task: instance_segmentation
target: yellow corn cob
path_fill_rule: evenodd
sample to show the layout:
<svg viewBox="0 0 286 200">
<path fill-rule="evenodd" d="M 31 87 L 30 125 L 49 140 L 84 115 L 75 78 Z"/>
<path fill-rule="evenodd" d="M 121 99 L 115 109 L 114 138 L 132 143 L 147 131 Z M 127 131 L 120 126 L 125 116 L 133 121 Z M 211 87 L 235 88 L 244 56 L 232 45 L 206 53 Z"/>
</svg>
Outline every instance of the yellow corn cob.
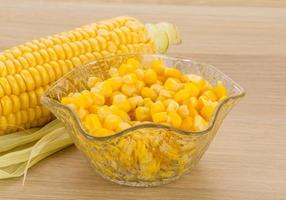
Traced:
<svg viewBox="0 0 286 200">
<path fill-rule="evenodd" d="M 120 17 L 103 21 L 83 26 L 70 31 L 42 38 L 11 48 L 0 53 L 0 135 L 12 132 L 19 129 L 33 127 L 42 125 L 52 119 L 51 114 L 46 111 L 44 112 L 39 100 L 40 96 L 50 84 L 58 79 L 74 67 L 104 56 L 127 53 L 146 52 L 157 52 L 161 53 L 166 51 L 170 44 L 176 43 L 180 42 L 180 38 L 174 26 L 167 23 L 151 24 L 144 25 L 136 19 L 131 17 Z M 159 37 L 161 41 L 154 41 Z"/>
</svg>

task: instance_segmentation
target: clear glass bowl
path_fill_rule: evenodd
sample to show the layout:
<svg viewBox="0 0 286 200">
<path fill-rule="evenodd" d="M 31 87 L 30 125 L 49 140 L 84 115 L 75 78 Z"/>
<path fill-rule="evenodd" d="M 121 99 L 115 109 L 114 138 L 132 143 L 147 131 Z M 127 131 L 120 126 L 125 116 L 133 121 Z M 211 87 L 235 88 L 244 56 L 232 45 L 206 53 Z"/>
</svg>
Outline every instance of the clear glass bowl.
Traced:
<svg viewBox="0 0 286 200">
<path fill-rule="evenodd" d="M 49 108 L 54 115 L 64 123 L 76 146 L 85 154 L 95 171 L 103 177 L 119 184 L 133 186 L 154 186 L 170 182 L 191 171 L 192 167 L 198 162 L 208 147 L 225 117 L 239 99 L 244 96 L 244 91 L 237 83 L 211 65 L 197 63 L 191 60 L 161 55 L 151 54 L 130 54 L 104 58 L 76 68 L 56 82 L 46 91 L 42 98 L 42 103 Z M 186 73 L 192 73 L 200 75 L 214 85 L 218 81 L 222 81 L 226 86 L 229 93 L 229 97 L 219 104 L 211 119 L 207 129 L 200 132 L 190 132 L 163 125 L 151 123 L 134 126 L 111 136 L 103 137 L 94 137 L 88 134 L 75 112 L 68 107 L 61 104 L 60 99 L 72 92 L 78 92 L 88 88 L 87 81 L 90 76 L 97 76 L 105 79 L 108 77 L 107 72 L 110 67 L 117 67 L 131 57 L 135 57 L 143 63 L 149 63 L 156 59 L 163 60 L 168 67 L 175 67 Z"/>
</svg>

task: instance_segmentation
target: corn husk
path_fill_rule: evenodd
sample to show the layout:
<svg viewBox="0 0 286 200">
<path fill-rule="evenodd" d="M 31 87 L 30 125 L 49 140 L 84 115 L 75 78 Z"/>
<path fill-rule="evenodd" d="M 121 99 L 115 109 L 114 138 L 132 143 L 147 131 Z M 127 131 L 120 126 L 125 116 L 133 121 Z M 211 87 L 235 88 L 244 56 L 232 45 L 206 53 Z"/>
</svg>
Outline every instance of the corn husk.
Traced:
<svg viewBox="0 0 286 200">
<path fill-rule="evenodd" d="M 0 137 L 0 153 L 2 154 L 0 157 L 0 179 L 5 179 L 9 178 L 18 177 L 24 175 L 24 183 L 28 169 L 34 165 L 41 160 L 58 151 L 64 148 L 73 144 L 72 140 L 61 122 L 57 120 L 53 121 L 42 128 L 30 129 L 26 131 L 22 131 Z"/>
</svg>

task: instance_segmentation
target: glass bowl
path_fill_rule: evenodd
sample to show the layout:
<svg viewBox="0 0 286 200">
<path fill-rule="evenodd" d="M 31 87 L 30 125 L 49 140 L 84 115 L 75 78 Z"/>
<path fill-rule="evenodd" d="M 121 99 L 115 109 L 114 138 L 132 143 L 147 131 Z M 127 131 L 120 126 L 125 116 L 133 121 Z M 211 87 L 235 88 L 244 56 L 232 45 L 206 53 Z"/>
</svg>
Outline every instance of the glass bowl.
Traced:
<svg viewBox="0 0 286 200">
<path fill-rule="evenodd" d="M 239 99 L 244 96 L 244 92 L 242 88 L 230 78 L 214 67 L 210 65 L 202 64 L 186 59 L 162 55 L 150 54 L 130 54 L 104 58 L 74 69 L 52 85 L 45 93 L 41 99 L 43 104 L 48 107 L 57 118 L 64 123 L 76 146 L 85 154 L 95 171 L 103 177 L 119 184 L 133 186 L 141 186 L 145 187 L 163 184 L 177 179 L 184 174 L 191 171 L 192 167 L 196 165 L 208 147 L 225 117 Z M 87 81 L 90 76 L 97 76 L 105 79 L 109 77 L 107 72 L 110 67 L 117 67 L 131 57 L 135 57 L 145 64 L 151 63 L 155 59 L 161 59 L 168 67 L 176 67 L 184 73 L 192 73 L 200 75 L 214 86 L 218 81 L 222 81 L 226 86 L 229 93 L 229 97 L 222 101 L 216 108 L 208 126 L 204 131 L 198 132 L 190 132 L 163 125 L 152 123 L 138 125 L 117 133 L 111 136 L 103 137 L 95 137 L 88 134 L 75 112 L 68 107 L 60 103 L 60 99 L 72 92 L 78 92 L 88 88 Z"/>
</svg>

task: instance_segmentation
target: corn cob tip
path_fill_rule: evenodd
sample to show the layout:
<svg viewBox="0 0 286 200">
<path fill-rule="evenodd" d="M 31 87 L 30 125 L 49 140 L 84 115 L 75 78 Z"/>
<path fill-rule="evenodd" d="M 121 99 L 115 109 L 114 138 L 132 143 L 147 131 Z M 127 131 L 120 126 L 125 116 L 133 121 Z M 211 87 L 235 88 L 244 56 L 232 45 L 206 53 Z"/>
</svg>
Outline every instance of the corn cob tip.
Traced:
<svg viewBox="0 0 286 200">
<path fill-rule="evenodd" d="M 154 42 L 156 47 L 156 52 L 159 53 L 165 53 L 168 49 L 170 45 L 176 45 L 181 43 L 181 36 L 176 26 L 173 24 L 165 22 L 160 22 L 162 23 L 153 24 L 147 23 L 149 24 L 145 24 L 145 26 L 150 36 Z"/>
</svg>

